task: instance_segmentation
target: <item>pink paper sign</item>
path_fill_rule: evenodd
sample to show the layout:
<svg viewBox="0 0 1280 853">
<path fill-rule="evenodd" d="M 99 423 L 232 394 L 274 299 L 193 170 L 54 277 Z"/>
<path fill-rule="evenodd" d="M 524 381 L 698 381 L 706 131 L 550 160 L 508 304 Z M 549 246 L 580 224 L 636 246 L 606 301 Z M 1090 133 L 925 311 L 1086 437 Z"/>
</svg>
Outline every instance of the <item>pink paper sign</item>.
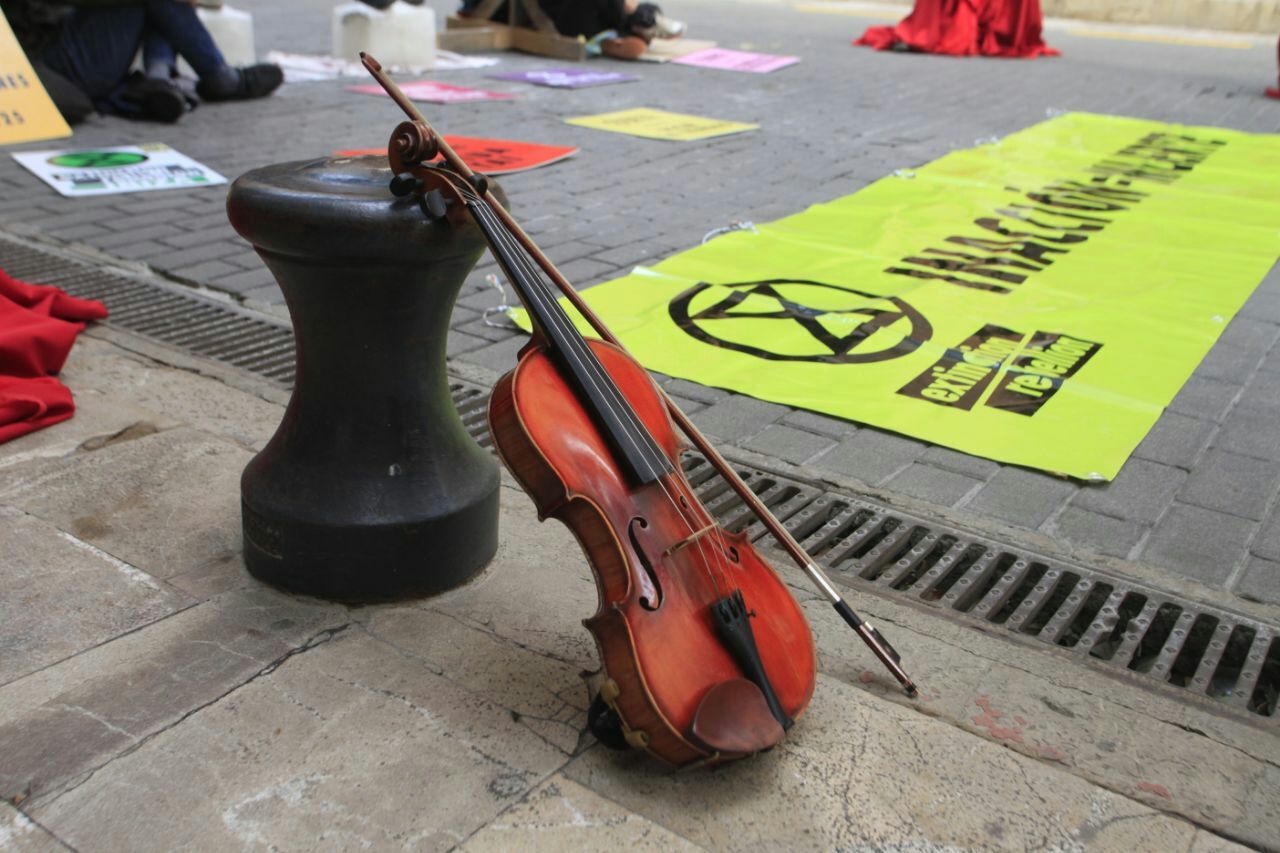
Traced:
<svg viewBox="0 0 1280 853">
<path fill-rule="evenodd" d="M 418 81 L 401 84 L 400 88 L 410 100 L 443 104 L 512 99 L 514 95 L 450 85 L 431 81 Z M 379 85 L 371 85 L 346 86 L 348 91 L 386 96 L 386 92 Z"/>
<path fill-rule="evenodd" d="M 799 62 L 799 57 L 774 55 L 718 48 L 710 48 L 674 59 L 672 63 L 724 70 L 754 73 L 768 73 Z"/>
</svg>

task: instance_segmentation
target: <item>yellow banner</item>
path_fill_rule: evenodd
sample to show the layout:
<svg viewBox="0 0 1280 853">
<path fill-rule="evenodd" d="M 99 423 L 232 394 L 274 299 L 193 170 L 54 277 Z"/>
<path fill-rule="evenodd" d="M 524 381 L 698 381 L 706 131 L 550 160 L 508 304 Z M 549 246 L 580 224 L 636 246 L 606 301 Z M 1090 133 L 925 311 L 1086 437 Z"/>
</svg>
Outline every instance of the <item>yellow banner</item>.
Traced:
<svg viewBox="0 0 1280 853">
<path fill-rule="evenodd" d="M 4 16 L 0 12 L 0 145 L 65 137 L 70 136 L 72 132 L 40 83 Z"/>
<path fill-rule="evenodd" d="M 748 232 L 735 232 L 587 291 L 586 299 L 644 366 L 666 374 L 899 432 L 975 455 L 1091 480 L 1111 480 L 1280 254 L 1280 137 L 1069 113 L 982 147 L 954 152 L 913 172 L 899 172 L 858 192 Z"/>
<path fill-rule="evenodd" d="M 648 138 L 678 141 L 688 141 L 733 134 L 755 129 L 760 125 L 713 119 L 647 108 L 636 108 L 615 112 L 565 119 L 566 123 L 602 130 Z"/>
</svg>

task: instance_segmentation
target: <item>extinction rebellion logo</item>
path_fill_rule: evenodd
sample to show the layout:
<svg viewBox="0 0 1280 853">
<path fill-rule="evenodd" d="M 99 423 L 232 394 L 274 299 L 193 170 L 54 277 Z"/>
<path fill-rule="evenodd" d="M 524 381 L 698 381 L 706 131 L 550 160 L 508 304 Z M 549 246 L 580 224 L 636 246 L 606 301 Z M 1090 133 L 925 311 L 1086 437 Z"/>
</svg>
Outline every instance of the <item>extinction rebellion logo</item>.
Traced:
<svg viewBox="0 0 1280 853">
<path fill-rule="evenodd" d="M 943 357 L 896 393 L 967 411 L 981 400 L 984 406 L 1028 416 L 1033 415 L 1062 387 L 1064 381 L 1079 371 L 1101 348 L 1101 344 L 1051 332 L 1037 331 L 1028 337 L 1019 332 L 988 324 L 945 353 Z"/>
<path fill-rule="evenodd" d="M 932 336 L 932 327 L 923 315 L 899 297 L 882 297 L 837 285 L 799 279 L 775 279 L 717 285 L 702 282 L 676 296 L 669 304 L 669 316 L 688 335 L 707 344 L 772 361 L 811 362 L 833 364 L 864 364 L 899 358 L 914 351 Z M 771 345 L 767 350 L 759 342 L 767 339 Z"/>
</svg>

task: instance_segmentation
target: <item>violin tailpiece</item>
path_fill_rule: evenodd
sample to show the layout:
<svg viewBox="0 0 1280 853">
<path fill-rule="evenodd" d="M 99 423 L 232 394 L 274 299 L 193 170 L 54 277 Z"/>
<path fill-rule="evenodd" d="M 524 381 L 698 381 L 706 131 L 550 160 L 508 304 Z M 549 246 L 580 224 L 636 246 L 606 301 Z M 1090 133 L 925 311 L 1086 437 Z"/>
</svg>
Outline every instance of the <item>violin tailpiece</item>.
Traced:
<svg viewBox="0 0 1280 853">
<path fill-rule="evenodd" d="M 766 702 L 771 713 L 784 730 L 789 729 L 794 722 L 784 711 L 764 667 L 750 622 L 751 614 L 747 609 L 741 591 L 737 590 L 713 604 L 711 608 L 713 622 L 722 643 L 742 670 L 747 679 L 758 687 Z"/>
</svg>

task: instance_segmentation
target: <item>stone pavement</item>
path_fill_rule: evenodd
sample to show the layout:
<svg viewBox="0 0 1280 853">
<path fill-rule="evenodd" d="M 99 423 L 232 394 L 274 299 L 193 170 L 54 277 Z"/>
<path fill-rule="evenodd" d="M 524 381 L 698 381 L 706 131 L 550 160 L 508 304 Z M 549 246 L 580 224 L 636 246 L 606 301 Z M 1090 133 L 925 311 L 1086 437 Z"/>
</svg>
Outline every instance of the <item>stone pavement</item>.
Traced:
<svg viewBox="0 0 1280 853">
<path fill-rule="evenodd" d="M 239 474 L 281 419 L 285 394 L 275 385 L 108 328 L 94 327 L 82 337 L 63 372 L 80 405 L 73 421 L 0 446 L 0 797 L 0 849 L 17 851 L 312 850 L 599 850 L 1139 850 L 1214 853 L 1273 847 L 1280 836 L 1280 740 L 1235 717 L 1137 688 L 1087 667 L 1064 667 L 1053 651 L 983 634 L 910 607 L 876 599 L 857 604 L 892 636 L 924 690 L 918 703 L 906 700 L 798 572 L 783 570 L 811 620 L 822 659 L 816 694 L 786 742 L 768 754 L 718 770 L 672 773 L 640 754 L 613 754 L 585 734 L 586 671 L 596 666 L 595 646 L 579 621 L 596 608 L 596 589 L 565 527 L 537 523 L 530 501 L 508 481 L 502 490 L 501 546 L 478 580 L 431 600 L 354 608 L 283 594 L 248 577 L 240 555 Z"/>
<path fill-rule="evenodd" d="M 535 523 L 527 498 L 505 488 L 501 553 L 481 580 L 439 599 L 356 610 L 283 595 L 250 580 L 242 568 L 237 497 L 239 472 L 278 424 L 285 396 L 278 387 L 101 326 L 82 337 L 64 374 L 80 405 L 73 421 L 1 446 L 0 451 L 0 849 L 283 849 L 704 847 L 710 849 L 1134 849 L 1207 851 L 1280 846 L 1280 743 L 1272 727 L 1129 681 L 936 613 L 873 597 L 857 603 L 888 630 L 926 691 L 919 705 L 904 701 L 798 576 L 790 576 L 815 625 L 823 673 L 810 711 L 783 748 L 734 769 L 672 776 L 638 756 L 613 756 L 582 733 L 594 647 L 578 621 L 594 609 L 594 590 L 566 532 Z M 890 172 L 1040 121 L 1050 109 L 1087 110 L 1259 131 L 1280 131 L 1280 109 L 1256 95 L 1274 75 L 1274 43 L 1243 50 L 1050 34 L 1064 58 L 1024 63 L 877 54 L 847 46 L 869 18 L 791 10 L 777 5 L 688 0 L 670 10 L 723 45 L 802 55 L 802 65 L 756 81 L 645 65 L 641 83 L 572 92 L 525 88 L 515 102 L 439 109 L 445 131 L 582 145 L 572 161 L 503 179 L 517 215 L 571 279 L 586 287 L 686 248 L 735 217 L 764 222 L 853 191 Z M 1280 597 L 1280 420 L 1280 270 L 1271 273 L 1114 483 L 1091 487 L 960 454 L 880 431 L 672 379 L 666 384 L 714 438 L 917 511 L 933 510 L 961 524 L 1275 621 Z M 62 200 L 8 159 L 0 157 L 0 229 L 39 241 L 89 248 L 284 317 L 280 294 L 254 253 L 229 228 L 219 190 Z M 76 145 L 163 141 L 232 177 L 259 165 L 381 144 L 398 117 L 386 101 L 350 95 L 331 82 L 291 85 L 262 103 L 205 106 L 172 128 L 100 120 L 76 132 Z M 561 118 L 638 104 L 762 123 L 755 134 L 681 146 L 564 126 Z M 482 280 L 491 263 L 471 276 L 455 314 L 450 357 L 471 378 L 508 369 L 522 338 L 480 321 L 497 296 Z M 330 2 L 241 0 L 255 14 L 260 50 L 326 51 Z M 468 70 L 431 75 L 450 83 L 510 88 Z M 543 60 L 504 54 L 504 69 L 542 67 Z"/>
<path fill-rule="evenodd" d="M 503 179 L 516 214 L 571 281 L 585 288 L 697 244 L 703 234 L 734 219 L 768 221 L 853 191 L 891 172 L 1041 121 L 1049 110 L 1083 110 L 1258 131 L 1280 130 L 1280 109 L 1257 93 L 1275 74 L 1274 46 L 1260 38 L 1248 49 L 1093 38 L 1051 30 L 1063 58 L 1021 63 L 885 54 L 849 47 L 849 39 L 870 21 L 862 7 L 827 3 L 828 14 L 792 11 L 783 5 L 690 0 L 672 11 L 690 20 L 693 33 L 726 45 L 801 55 L 802 64 L 760 79 L 670 66 L 626 67 L 644 76 L 637 84 L 567 92 L 485 80 L 483 70 L 436 73 L 446 82 L 520 91 L 519 101 L 441 108 L 432 113 L 447 132 L 577 144 L 583 151 L 569 162 Z M 873 495 L 902 496 L 953 511 L 976 526 L 1034 536 L 1062 555 L 1145 565 L 1256 601 L 1280 603 L 1280 350 L 1280 271 L 1272 271 L 1115 480 L 1107 485 L 1087 485 L 976 458 L 871 428 L 680 381 L 668 385 L 706 432 L 718 440 L 855 481 Z M 0 160 L 0 227 L 63 243 L 85 245 L 191 284 L 224 292 L 261 309 L 281 311 L 282 297 L 260 260 L 227 224 L 220 190 L 62 200 L 6 157 Z M 400 116 L 383 100 L 346 94 L 339 81 L 290 85 L 262 103 L 204 106 L 175 126 L 136 125 L 104 118 L 76 132 L 76 145 L 163 141 L 232 177 L 268 163 L 318 156 L 340 148 L 378 146 Z M 643 104 L 763 124 L 759 133 L 680 145 L 565 126 L 561 118 Z M 506 371 L 520 336 L 485 324 L 479 314 L 498 300 L 482 278 L 495 270 L 490 261 L 473 274 L 454 314 L 451 356 L 460 362 Z M 245 0 L 241 5 L 255 13 L 259 50 L 327 51 L 329 2 Z M 544 60 L 507 53 L 502 68 L 545 67 Z"/>
</svg>

